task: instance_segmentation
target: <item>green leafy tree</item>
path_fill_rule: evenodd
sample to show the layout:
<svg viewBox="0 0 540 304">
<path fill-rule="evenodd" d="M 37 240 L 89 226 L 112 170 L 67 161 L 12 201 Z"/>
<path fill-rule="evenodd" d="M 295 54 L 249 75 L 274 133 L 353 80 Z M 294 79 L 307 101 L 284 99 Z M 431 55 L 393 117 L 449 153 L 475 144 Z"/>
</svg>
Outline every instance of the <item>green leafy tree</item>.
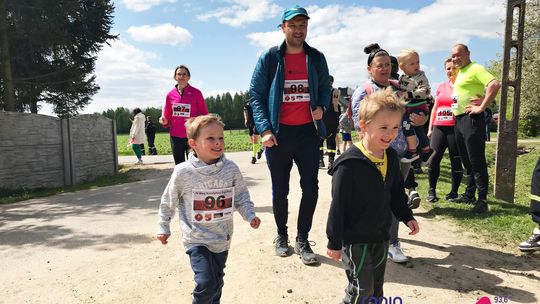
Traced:
<svg viewBox="0 0 540 304">
<path fill-rule="evenodd" d="M 519 128 L 519 132 L 526 136 L 536 136 L 540 135 L 540 87 L 537 82 L 540 76 L 540 0 L 526 1 L 523 49 L 522 75 L 521 82 L 520 107 Z M 496 60 L 492 61 L 488 68 L 498 79 L 502 79 L 502 55 Z M 511 70 L 510 74 L 514 73 Z"/>
<path fill-rule="evenodd" d="M 0 44 L 2 73 L 0 106 L 9 111 L 28 111 L 37 113 L 42 102 L 53 105 L 53 110 L 59 117 L 67 117 L 75 115 L 89 103 L 92 97 L 99 89 L 93 74 L 97 54 L 104 44 L 118 37 L 109 33 L 113 23 L 114 6 L 110 0 L 0 0 Z M 10 66 L 10 72 L 4 67 Z"/>
</svg>

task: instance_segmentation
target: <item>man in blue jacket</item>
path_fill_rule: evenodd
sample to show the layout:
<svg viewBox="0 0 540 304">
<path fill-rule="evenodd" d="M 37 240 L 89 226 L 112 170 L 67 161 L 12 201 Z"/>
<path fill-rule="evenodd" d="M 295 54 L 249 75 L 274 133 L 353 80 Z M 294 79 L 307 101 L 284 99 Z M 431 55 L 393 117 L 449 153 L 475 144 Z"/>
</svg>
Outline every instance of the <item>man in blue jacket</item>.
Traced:
<svg viewBox="0 0 540 304">
<path fill-rule="evenodd" d="M 273 211 L 277 227 L 277 236 L 274 242 L 276 255 L 286 257 L 289 251 L 287 226 L 288 214 L 288 199 L 290 171 L 294 162 L 298 168 L 302 193 L 298 217 L 296 244 L 294 250 L 301 257 L 303 264 L 310 265 L 318 263 L 315 255 L 310 247 L 308 237 L 318 197 L 318 181 L 319 137 L 325 138 L 325 129 L 321 119 L 329 104 L 331 88 L 326 60 L 323 54 L 305 43 L 309 17 L 307 12 L 303 7 L 295 6 L 284 11 L 280 26 L 286 39 L 279 48 L 275 47 L 262 54 L 255 67 L 250 86 L 250 101 L 253 111 L 253 118 L 266 149 L 267 163 L 271 174 Z"/>
</svg>

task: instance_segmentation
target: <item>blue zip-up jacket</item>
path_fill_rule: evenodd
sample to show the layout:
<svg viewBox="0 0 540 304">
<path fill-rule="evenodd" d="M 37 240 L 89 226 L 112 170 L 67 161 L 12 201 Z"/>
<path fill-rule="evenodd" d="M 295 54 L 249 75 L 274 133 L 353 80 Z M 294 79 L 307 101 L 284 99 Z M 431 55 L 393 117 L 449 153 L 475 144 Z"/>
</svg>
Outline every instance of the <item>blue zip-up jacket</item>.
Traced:
<svg viewBox="0 0 540 304">
<path fill-rule="evenodd" d="M 279 121 L 281 104 L 283 99 L 283 93 L 285 77 L 284 76 L 284 60 L 286 49 L 286 43 L 283 42 L 278 51 L 273 55 L 277 56 L 273 60 L 269 57 L 274 53 L 269 50 L 262 54 L 257 63 L 252 77 L 249 91 L 250 95 L 250 101 L 253 111 L 253 118 L 256 127 L 260 134 L 269 130 L 276 136 L 279 131 Z M 326 60 L 324 56 L 321 52 L 304 42 L 304 51 L 307 57 L 308 81 L 310 89 L 310 100 L 311 108 L 314 109 L 319 105 L 324 111 L 328 108 L 331 97 L 331 88 L 328 69 Z M 269 75 L 272 71 L 271 62 L 278 63 L 274 75 Z M 321 133 L 321 128 L 325 130 L 321 119 L 316 122 Z M 318 59 L 313 58 L 318 55 Z M 325 136 L 325 134 L 319 134 L 321 136 Z"/>
</svg>

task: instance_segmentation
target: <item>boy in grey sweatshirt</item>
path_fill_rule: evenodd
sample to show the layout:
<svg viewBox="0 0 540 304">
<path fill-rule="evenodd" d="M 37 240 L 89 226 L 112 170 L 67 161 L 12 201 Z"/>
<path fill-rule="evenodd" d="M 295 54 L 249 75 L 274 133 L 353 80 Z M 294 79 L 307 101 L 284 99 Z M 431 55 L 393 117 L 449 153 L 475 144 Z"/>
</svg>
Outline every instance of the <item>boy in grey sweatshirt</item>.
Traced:
<svg viewBox="0 0 540 304">
<path fill-rule="evenodd" d="M 233 213 L 235 209 L 239 211 L 244 220 L 249 221 L 252 228 L 257 229 L 260 224 L 260 219 L 255 215 L 253 203 L 250 198 L 248 190 L 238 166 L 224 157 L 224 126 L 217 115 L 206 115 L 192 118 L 186 122 L 188 142 L 194 153 L 189 155 L 188 161 L 176 165 L 170 180 L 162 196 L 159 212 L 159 227 L 157 238 L 165 245 L 170 235 L 170 223 L 177 207 L 183 236 L 183 242 L 186 252 L 190 257 L 190 263 L 195 275 L 195 286 L 192 303 L 219 303 L 223 284 L 224 270 L 233 231 Z"/>
</svg>

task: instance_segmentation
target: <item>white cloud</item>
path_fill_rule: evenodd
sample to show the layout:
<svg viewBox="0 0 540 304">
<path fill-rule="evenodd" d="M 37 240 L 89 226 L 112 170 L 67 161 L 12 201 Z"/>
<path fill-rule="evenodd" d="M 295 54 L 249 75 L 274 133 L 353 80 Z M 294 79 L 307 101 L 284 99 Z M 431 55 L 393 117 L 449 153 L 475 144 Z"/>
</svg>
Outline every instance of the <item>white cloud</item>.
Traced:
<svg viewBox="0 0 540 304">
<path fill-rule="evenodd" d="M 128 9 L 133 11 L 140 12 L 150 9 L 151 7 L 160 5 L 166 3 L 176 3 L 177 0 L 122 0 L 122 2 L 127 8 Z"/>
<path fill-rule="evenodd" d="M 270 0 L 262 0 L 258 1 L 248 0 L 230 0 L 226 1 L 230 5 L 226 7 L 222 7 L 210 12 L 196 16 L 200 21 L 207 21 L 213 18 L 217 19 L 219 23 L 235 27 L 240 27 L 246 24 L 257 22 L 267 19 L 273 18 L 279 14 L 281 10 L 281 8 Z"/>
<path fill-rule="evenodd" d="M 161 107 L 168 91 L 172 88 L 175 83 L 173 79 L 173 72 L 172 68 L 159 68 L 153 67 L 149 64 L 149 60 L 157 57 L 155 53 L 145 52 L 120 40 L 111 43 L 111 46 L 105 46 L 99 54 L 98 57 L 95 74 L 97 75 L 96 82 L 101 88 L 98 94 L 94 96 L 93 100 L 83 113 L 88 113 L 101 112 L 107 109 L 114 109 L 118 107 L 124 107 L 131 108 L 138 107 L 142 108 L 149 107 Z"/>
<path fill-rule="evenodd" d="M 403 48 L 415 48 L 421 55 L 435 52 L 448 51 L 456 43 L 467 43 L 474 37 L 499 39 L 504 29 L 503 20 L 505 11 L 502 0 L 439 0 L 417 11 L 336 5 L 307 7 L 310 18 L 307 42 L 324 53 L 329 64 L 330 71 L 335 77 L 337 86 L 355 85 L 367 78 L 366 65 L 367 56 L 363 52 L 364 47 L 370 43 L 377 42 L 392 54 L 396 54 Z M 264 50 L 283 41 L 283 34 L 279 31 L 253 33 L 246 35 L 250 42 Z"/>
<path fill-rule="evenodd" d="M 175 45 L 179 44 L 182 45 L 186 45 L 190 43 L 192 38 L 193 38 L 191 34 L 187 29 L 180 27 L 175 26 L 169 23 L 153 26 L 146 25 L 140 26 L 134 26 L 130 27 L 127 31 L 131 36 L 135 40 L 141 42 L 147 42 L 160 44 Z"/>
</svg>

